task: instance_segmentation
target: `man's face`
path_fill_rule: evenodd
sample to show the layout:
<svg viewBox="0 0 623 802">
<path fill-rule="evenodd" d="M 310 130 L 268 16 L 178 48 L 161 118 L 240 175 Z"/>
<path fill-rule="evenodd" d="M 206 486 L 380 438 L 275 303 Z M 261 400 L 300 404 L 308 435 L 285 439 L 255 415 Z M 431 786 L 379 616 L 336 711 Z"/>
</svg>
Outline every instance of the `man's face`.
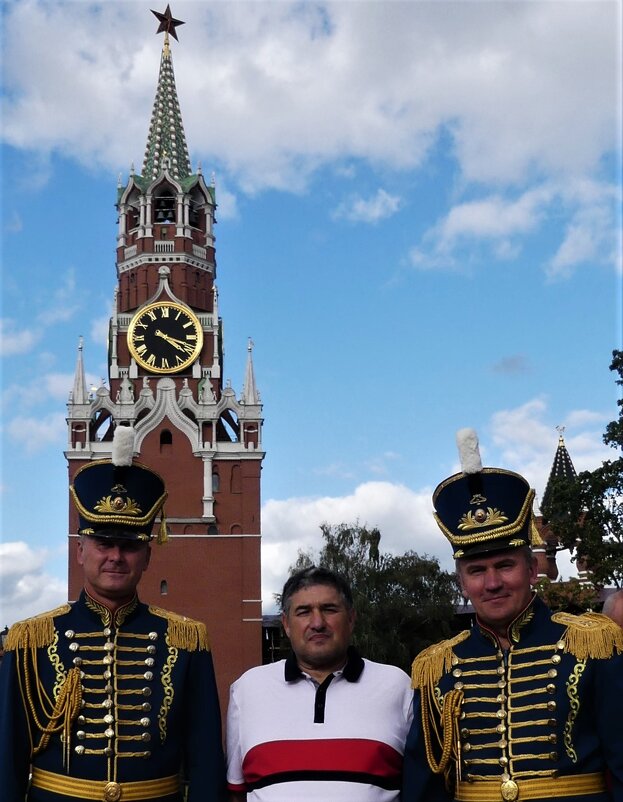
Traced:
<svg viewBox="0 0 623 802">
<path fill-rule="evenodd" d="M 536 560 L 532 559 L 528 562 L 525 552 L 510 550 L 494 554 L 461 559 L 458 563 L 459 578 L 463 592 L 470 600 L 481 622 L 499 634 L 505 635 L 508 626 L 528 604 L 532 596 L 531 585 L 536 579 Z"/>
<path fill-rule="evenodd" d="M 150 547 L 146 542 L 91 536 L 80 538 L 77 555 L 78 564 L 83 568 L 85 590 L 96 600 L 107 606 L 118 606 L 128 601 L 134 596 L 138 583 L 150 560 Z"/>
<path fill-rule="evenodd" d="M 296 592 L 291 596 L 288 614 L 282 614 L 283 626 L 289 638 L 299 666 L 303 671 L 331 673 L 344 665 L 355 619 L 354 611 L 348 607 L 337 589 L 329 585 L 312 585 Z"/>
</svg>

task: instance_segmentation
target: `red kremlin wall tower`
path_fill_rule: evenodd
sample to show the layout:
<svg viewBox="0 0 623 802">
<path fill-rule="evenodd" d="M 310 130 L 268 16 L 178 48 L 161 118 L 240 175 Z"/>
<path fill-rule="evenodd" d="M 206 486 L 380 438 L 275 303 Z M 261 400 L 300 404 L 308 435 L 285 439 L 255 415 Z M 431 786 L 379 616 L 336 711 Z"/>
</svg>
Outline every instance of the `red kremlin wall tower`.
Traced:
<svg viewBox="0 0 623 802">
<path fill-rule="evenodd" d="M 223 329 L 218 307 L 214 229 L 216 204 L 214 184 L 206 184 L 200 169 L 192 173 L 176 89 L 169 39 L 178 23 L 168 12 L 157 15 L 165 34 L 155 100 L 141 175 L 131 172 L 127 183 L 118 187 L 117 205 L 119 216 L 116 263 L 117 279 L 108 341 L 108 383 L 90 394 L 85 381 L 82 340 L 79 345 L 74 385 L 67 407 L 69 481 L 87 461 L 110 457 L 113 428 L 121 422 L 133 425 L 136 431 L 135 458 L 161 474 L 169 491 L 165 511 L 170 533 L 168 544 L 152 546 L 152 561 L 139 589 L 143 600 L 206 622 L 210 633 L 223 703 L 229 684 L 246 669 L 261 662 L 260 521 L 260 479 L 262 460 L 262 407 L 255 382 L 251 342 L 248 347 L 244 384 L 240 395 L 223 382 Z M 82 576 L 75 560 L 77 517 L 71 502 L 69 506 L 69 599 L 78 598 Z"/>
</svg>

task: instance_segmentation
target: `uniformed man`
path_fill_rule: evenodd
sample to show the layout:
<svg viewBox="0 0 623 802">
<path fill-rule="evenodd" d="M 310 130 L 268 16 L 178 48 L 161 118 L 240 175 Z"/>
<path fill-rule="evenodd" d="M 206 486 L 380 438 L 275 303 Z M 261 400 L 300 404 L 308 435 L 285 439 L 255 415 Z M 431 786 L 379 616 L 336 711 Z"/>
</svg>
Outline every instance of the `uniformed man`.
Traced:
<svg viewBox="0 0 623 802">
<path fill-rule="evenodd" d="M 414 720 L 406 745 L 402 802 L 497 802 L 501 800 L 563 800 L 567 802 L 623 801 L 623 635 L 621 629 L 603 615 L 552 613 L 530 588 L 536 577 L 536 563 L 531 551 L 531 541 L 535 536 L 532 508 L 534 493 L 522 476 L 502 469 L 482 467 L 473 430 L 459 432 L 463 471 L 444 480 L 434 492 L 435 520 L 452 545 L 462 590 L 473 606 L 476 619 L 471 629 L 425 650 L 413 662 Z"/>
<path fill-rule="evenodd" d="M 111 459 L 89 463 L 77 472 L 70 490 L 81 522 L 77 558 L 83 570 L 84 588 L 77 601 L 14 625 L 9 632 L 0 674 L 0 796 L 3 802 L 55 802 L 63 800 L 182 802 L 182 777 L 188 780 L 188 802 L 218 802 L 224 794 L 224 773 L 219 706 L 207 633 L 204 624 L 140 602 L 135 589 L 148 566 L 154 519 L 159 513 L 165 530 L 163 506 L 167 495 L 161 478 L 145 466 L 132 462 L 134 435 L 129 427 L 117 426 Z"/>
</svg>

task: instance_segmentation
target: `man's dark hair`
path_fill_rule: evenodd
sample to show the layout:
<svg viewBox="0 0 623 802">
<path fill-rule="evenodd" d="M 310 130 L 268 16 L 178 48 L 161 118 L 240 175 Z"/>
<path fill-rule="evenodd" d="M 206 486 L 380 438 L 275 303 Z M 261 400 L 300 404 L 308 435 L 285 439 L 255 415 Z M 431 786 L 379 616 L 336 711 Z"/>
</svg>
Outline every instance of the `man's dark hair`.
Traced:
<svg viewBox="0 0 623 802">
<path fill-rule="evenodd" d="M 300 590 L 314 585 L 325 585 L 333 587 L 338 591 L 349 610 L 353 608 L 353 599 L 350 587 L 346 579 L 341 575 L 327 568 L 311 566 L 298 571 L 287 580 L 284 586 L 281 598 L 281 609 L 287 615 L 289 611 L 291 597 Z"/>
</svg>

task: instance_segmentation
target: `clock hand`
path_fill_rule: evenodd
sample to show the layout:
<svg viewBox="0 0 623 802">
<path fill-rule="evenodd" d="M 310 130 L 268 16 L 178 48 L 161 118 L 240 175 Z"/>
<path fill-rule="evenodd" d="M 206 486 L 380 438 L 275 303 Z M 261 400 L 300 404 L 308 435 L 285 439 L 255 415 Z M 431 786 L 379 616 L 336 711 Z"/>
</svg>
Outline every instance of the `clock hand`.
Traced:
<svg viewBox="0 0 623 802">
<path fill-rule="evenodd" d="M 181 346 L 181 341 L 171 337 L 160 330 L 158 328 L 155 332 L 155 335 L 160 337 L 171 344 L 175 349 L 182 351 L 187 350 Z"/>
</svg>

